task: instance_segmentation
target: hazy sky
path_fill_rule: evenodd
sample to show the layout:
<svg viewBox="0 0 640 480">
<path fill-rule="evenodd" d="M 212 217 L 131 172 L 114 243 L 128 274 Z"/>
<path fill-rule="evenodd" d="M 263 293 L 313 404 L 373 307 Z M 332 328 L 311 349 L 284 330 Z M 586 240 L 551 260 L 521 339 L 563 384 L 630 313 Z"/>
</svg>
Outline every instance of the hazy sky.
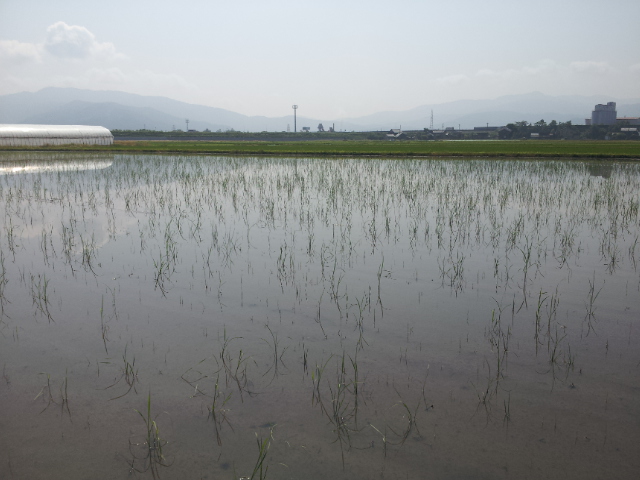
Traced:
<svg viewBox="0 0 640 480">
<path fill-rule="evenodd" d="M 540 0 L 533 2 L 518 0 L 394 0 L 317 0 L 172 1 L 158 0 L 0 0 L 0 94 L 39 90 L 47 86 L 65 86 L 167 96 L 178 100 L 224 108 L 250 115 L 281 116 L 291 114 L 291 104 L 299 104 L 299 115 L 329 119 L 358 116 L 385 110 L 404 110 L 421 105 L 463 99 L 480 99 L 537 91 L 551 95 L 575 94 L 622 98 L 640 98 L 640 0 Z"/>
</svg>

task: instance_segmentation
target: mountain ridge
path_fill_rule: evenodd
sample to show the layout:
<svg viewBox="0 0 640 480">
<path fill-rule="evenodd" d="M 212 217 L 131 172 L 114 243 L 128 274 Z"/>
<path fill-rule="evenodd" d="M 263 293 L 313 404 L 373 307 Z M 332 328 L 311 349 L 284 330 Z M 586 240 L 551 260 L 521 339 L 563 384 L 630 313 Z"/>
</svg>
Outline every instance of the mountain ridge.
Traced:
<svg viewBox="0 0 640 480">
<path fill-rule="evenodd" d="M 147 96 L 112 90 L 92 90 L 69 88 L 48 87 L 36 92 L 23 92 L 0 96 L 0 123 L 87 124 L 98 124 L 111 129 L 134 130 L 144 129 L 163 130 L 181 129 L 189 118 L 189 128 L 198 130 L 283 131 L 292 127 L 292 115 L 278 117 L 248 116 L 220 108 L 188 103 L 161 96 Z M 360 131 L 400 128 L 407 130 L 430 128 L 432 113 L 434 127 L 472 128 L 476 126 L 499 125 L 525 120 L 532 123 L 541 120 L 571 121 L 581 125 L 590 116 L 595 104 L 616 101 L 618 105 L 618 116 L 640 116 L 640 99 L 620 99 L 604 96 L 579 96 L 575 95 L 549 96 L 537 91 L 525 94 L 500 96 L 494 99 L 474 100 L 459 100 L 437 104 L 420 105 L 404 111 L 383 111 L 363 116 L 328 120 L 297 116 L 298 129 L 307 126 L 314 130 L 320 122 L 327 128 L 334 123 L 337 130 Z"/>
</svg>

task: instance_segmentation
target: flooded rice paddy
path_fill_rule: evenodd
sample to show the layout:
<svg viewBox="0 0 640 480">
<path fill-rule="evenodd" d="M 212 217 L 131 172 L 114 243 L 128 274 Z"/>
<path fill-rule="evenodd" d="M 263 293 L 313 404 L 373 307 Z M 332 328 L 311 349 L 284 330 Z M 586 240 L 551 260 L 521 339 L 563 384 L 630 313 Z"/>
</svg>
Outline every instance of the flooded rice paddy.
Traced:
<svg viewBox="0 0 640 480">
<path fill-rule="evenodd" d="M 12 153 L 0 155 L 0 369 L 0 478 L 188 478 L 193 479 L 458 478 L 635 478 L 640 470 L 640 167 L 637 163 L 562 161 L 291 159 L 120 155 L 102 156 Z"/>
</svg>

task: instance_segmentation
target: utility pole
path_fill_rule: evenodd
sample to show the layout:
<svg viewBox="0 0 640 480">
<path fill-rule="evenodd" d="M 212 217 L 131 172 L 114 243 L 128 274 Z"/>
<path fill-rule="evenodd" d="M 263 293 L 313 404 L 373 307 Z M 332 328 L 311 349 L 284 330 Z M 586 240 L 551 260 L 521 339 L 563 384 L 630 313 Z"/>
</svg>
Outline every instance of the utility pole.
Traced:
<svg viewBox="0 0 640 480">
<path fill-rule="evenodd" d="M 189 129 L 189 119 L 184 120 L 186 121 L 186 130 L 188 133 Z"/>
<path fill-rule="evenodd" d="M 294 133 L 298 132 L 297 131 L 297 125 L 296 112 L 298 108 L 298 105 L 293 105 L 292 107 L 294 111 Z"/>
</svg>

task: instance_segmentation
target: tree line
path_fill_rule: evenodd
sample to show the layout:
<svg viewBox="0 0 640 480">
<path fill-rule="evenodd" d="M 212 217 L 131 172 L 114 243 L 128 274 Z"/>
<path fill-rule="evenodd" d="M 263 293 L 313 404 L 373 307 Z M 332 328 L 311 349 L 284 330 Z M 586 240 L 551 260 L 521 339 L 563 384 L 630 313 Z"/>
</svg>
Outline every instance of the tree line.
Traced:
<svg viewBox="0 0 640 480">
<path fill-rule="evenodd" d="M 633 139 L 637 140 L 640 139 L 638 132 L 625 132 L 620 129 L 628 126 L 628 122 L 619 122 L 614 125 L 573 125 L 571 121 L 563 122 L 557 122 L 554 120 L 548 123 L 543 119 L 534 123 L 530 123 L 526 121 L 520 121 L 512 123 L 506 125 L 506 128 L 498 132 L 499 138 L 506 139 L 528 139 L 532 138 L 532 134 L 537 134 L 538 138 L 555 139 L 578 140 L 602 140 L 609 139 L 616 140 Z"/>
</svg>

